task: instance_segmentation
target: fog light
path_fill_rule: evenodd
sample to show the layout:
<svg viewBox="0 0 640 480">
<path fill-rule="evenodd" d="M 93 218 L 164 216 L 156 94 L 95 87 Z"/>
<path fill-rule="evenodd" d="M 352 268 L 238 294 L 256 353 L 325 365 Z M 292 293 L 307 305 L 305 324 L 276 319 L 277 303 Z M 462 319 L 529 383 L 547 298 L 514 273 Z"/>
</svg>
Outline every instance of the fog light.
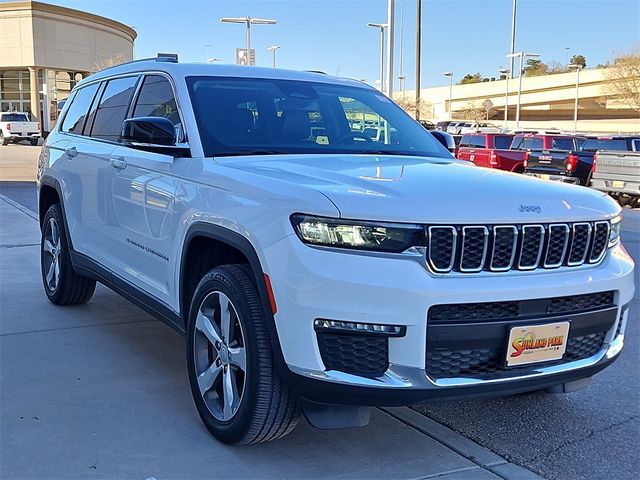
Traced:
<svg viewBox="0 0 640 480">
<path fill-rule="evenodd" d="M 360 334 L 371 334 L 385 336 L 397 337 L 404 336 L 407 328 L 404 326 L 365 323 L 341 321 L 322 319 L 316 319 L 314 322 L 314 328 L 316 331 L 341 333 Z"/>
</svg>

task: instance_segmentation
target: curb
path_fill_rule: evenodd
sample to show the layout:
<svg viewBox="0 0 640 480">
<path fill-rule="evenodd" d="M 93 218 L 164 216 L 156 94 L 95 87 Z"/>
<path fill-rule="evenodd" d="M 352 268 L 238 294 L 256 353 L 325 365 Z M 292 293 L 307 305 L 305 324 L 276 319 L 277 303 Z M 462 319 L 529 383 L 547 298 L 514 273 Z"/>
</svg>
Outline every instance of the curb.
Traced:
<svg viewBox="0 0 640 480">
<path fill-rule="evenodd" d="M 17 209 L 28 216 L 34 220 L 39 221 L 38 215 L 19 203 L 4 195 L 0 193 L 0 199 L 9 205 Z"/>
<path fill-rule="evenodd" d="M 479 466 L 479 467 L 492 473 L 505 480 L 545 480 L 541 476 L 523 467 L 509 462 L 499 455 L 441 424 L 407 407 L 385 407 L 381 410 L 399 421 L 440 443 Z"/>
</svg>

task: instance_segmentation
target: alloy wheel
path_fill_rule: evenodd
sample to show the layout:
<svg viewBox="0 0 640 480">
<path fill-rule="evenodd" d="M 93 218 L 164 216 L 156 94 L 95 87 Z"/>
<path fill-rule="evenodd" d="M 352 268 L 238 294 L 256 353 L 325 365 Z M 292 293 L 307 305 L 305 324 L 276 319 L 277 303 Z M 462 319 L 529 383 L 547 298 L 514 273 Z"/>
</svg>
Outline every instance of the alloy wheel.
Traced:
<svg viewBox="0 0 640 480">
<path fill-rule="evenodd" d="M 62 254 L 60 234 L 59 226 L 54 218 L 50 218 L 46 226 L 43 245 L 44 260 L 45 282 L 48 289 L 54 293 L 59 283 L 60 277 L 60 258 Z"/>
<path fill-rule="evenodd" d="M 246 354 L 244 333 L 235 306 L 225 294 L 219 291 L 213 291 L 204 298 L 198 310 L 194 331 L 194 362 L 199 390 L 205 404 L 212 415 L 218 420 L 228 421 L 237 413 L 244 395 L 246 372 Z"/>
</svg>

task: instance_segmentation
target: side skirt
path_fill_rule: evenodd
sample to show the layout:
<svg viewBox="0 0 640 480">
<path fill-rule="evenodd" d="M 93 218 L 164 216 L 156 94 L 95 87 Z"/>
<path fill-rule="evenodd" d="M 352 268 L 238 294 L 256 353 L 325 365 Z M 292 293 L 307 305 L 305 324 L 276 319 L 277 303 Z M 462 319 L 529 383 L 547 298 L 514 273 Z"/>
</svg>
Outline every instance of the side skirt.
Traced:
<svg viewBox="0 0 640 480">
<path fill-rule="evenodd" d="M 168 306 L 154 297 L 149 295 L 127 281 L 119 277 L 101 265 L 85 255 L 71 250 L 70 255 L 74 270 L 79 274 L 89 277 L 104 285 L 120 295 L 167 325 L 185 337 L 184 323 L 178 314 L 177 314 Z"/>
</svg>

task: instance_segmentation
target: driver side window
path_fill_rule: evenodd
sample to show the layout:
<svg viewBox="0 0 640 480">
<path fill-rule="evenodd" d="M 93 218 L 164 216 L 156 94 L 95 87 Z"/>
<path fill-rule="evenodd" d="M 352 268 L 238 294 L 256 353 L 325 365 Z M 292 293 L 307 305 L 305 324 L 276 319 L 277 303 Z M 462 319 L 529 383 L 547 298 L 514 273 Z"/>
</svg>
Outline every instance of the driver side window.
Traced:
<svg viewBox="0 0 640 480">
<path fill-rule="evenodd" d="M 182 126 L 181 121 L 172 87 L 170 83 L 165 77 L 158 75 L 147 75 L 144 79 L 133 113 L 133 117 L 161 117 L 169 119 L 173 124 L 176 129 L 176 137 L 180 142 L 183 141 L 182 134 Z"/>
</svg>

